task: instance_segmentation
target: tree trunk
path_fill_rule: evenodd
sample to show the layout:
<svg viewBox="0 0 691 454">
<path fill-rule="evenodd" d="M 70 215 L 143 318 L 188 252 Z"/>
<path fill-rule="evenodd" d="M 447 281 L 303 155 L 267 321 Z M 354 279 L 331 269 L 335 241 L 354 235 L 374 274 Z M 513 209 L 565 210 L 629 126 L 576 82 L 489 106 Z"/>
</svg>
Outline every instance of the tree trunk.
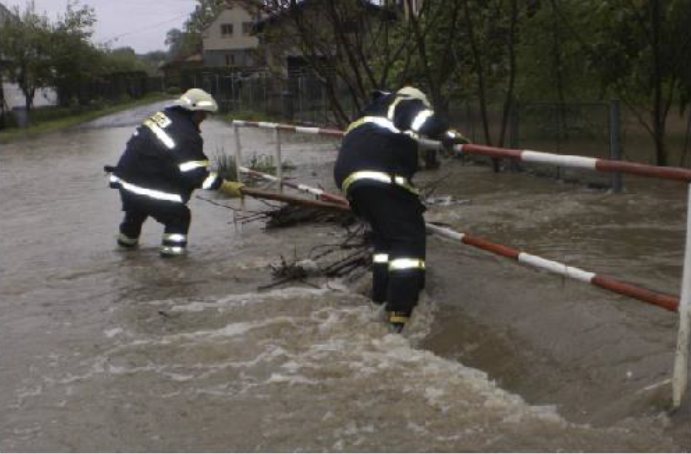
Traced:
<svg viewBox="0 0 691 454">
<path fill-rule="evenodd" d="M 468 0 L 464 0 L 464 10 L 469 39 L 473 57 L 475 73 L 476 73 L 478 85 L 478 95 L 482 122 L 485 139 L 485 143 L 491 146 L 492 142 L 487 111 L 486 87 L 484 70 L 473 26 L 473 19 L 471 16 Z M 493 172 L 499 172 L 500 168 L 500 163 L 498 158 L 491 158 Z"/>
<path fill-rule="evenodd" d="M 486 144 L 492 146 L 492 141 L 489 126 L 489 122 L 487 112 L 487 107 L 485 81 L 484 71 L 479 51 L 475 37 L 473 22 L 468 4 L 468 0 L 464 0 L 464 9 L 470 44 L 472 50 L 475 73 L 478 85 L 478 96 L 480 104 L 481 117 L 482 121 Z"/>
<path fill-rule="evenodd" d="M 499 141 L 499 146 L 504 147 L 505 143 L 506 132 L 508 127 L 510 111 L 513 103 L 516 73 L 516 54 L 515 50 L 516 36 L 516 27 L 518 19 L 518 7 L 517 0 L 511 0 L 511 14 L 510 25 L 509 48 L 509 79 L 506 96 L 504 102 L 501 129 Z"/>
<path fill-rule="evenodd" d="M 25 108 L 27 113 L 31 111 L 33 107 L 33 101 L 35 92 L 35 88 L 27 89 L 22 88 L 25 98 Z"/>
<path fill-rule="evenodd" d="M 660 5 L 659 0 L 653 0 L 651 7 L 652 46 L 654 67 L 653 80 L 654 98 L 653 121 L 653 137 L 656 149 L 656 164 L 660 166 L 666 166 L 668 162 L 665 140 L 666 116 L 667 112 L 663 105 L 663 80 L 660 41 L 661 28 Z"/>
</svg>

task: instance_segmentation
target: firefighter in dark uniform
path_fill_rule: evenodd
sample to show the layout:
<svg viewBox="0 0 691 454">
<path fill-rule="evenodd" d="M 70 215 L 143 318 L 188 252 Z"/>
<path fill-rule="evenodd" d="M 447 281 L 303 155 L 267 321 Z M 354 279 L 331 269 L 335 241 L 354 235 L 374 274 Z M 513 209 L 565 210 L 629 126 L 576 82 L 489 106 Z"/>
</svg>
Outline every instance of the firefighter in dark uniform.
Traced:
<svg viewBox="0 0 691 454">
<path fill-rule="evenodd" d="M 149 216 L 165 226 L 160 253 L 164 257 L 180 256 L 186 251 L 187 237 L 191 219 L 191 214 L 187 204 L 194 190 L 198 188 L 216 190 L 229 197 L 240 197 L 242 184 L 225 180 L 209 169 L 209 161 L 203 150 L 203 140 L 201 136 L 200 125 L 209 113 L 217 112 L 218 106 L 212 96 L 200 89 L 190 89 L 169 107 L 152 115 L 138 127 L 128 142 L 124 153 L 115 168 L 106 166 L 106 171 L 111 171 L 110 180 L 111 187 L 120 189 L 124 219 L 120 225 L 117 245 L 128 250 L 137 247 L 142 225 Z"/>
<path fill-rule="evenodd" d="M 422 136 L 442 141 L 445 146 L 468 142 L 462 135 L 452 130 L 434 113 L 426 96 L 416 88 L 406 86 L 394 93 L 379 92 L 356 121 L 350 124 L 343 139 L 333 173 L 338 186 L 349 200 L 356 214 L 366 220 L 372 229 L 374 240 L 372 300 L 380 304 L 385 303 L 389 322 L 395 332 L 400 332 L 408 320 L 418 300 L 419 293 L 424 286 L 426 245 L 426 235 L 423 214 L 425 209 L 411 180 L 418 169 L 418 144 L 416 139 Z"/>
</svg>

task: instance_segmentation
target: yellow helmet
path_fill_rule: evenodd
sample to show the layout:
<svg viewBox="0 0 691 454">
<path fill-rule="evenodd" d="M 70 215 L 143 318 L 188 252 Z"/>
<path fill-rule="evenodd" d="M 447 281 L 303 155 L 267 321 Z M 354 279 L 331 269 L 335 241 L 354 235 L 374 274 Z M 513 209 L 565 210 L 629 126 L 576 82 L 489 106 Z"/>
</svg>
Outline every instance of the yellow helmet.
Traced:
<svg viewBox="0 0 691 454">
<path fill-rule="evenodd" d="M 196 88 L 194 88 L 187 91 L 178 99 L 172 104 L 178 106 L 190 111 L 204 111 L 214 113 L 218 111 L 218 105 L 211 95 L 203 90 Z"/>
</svg>

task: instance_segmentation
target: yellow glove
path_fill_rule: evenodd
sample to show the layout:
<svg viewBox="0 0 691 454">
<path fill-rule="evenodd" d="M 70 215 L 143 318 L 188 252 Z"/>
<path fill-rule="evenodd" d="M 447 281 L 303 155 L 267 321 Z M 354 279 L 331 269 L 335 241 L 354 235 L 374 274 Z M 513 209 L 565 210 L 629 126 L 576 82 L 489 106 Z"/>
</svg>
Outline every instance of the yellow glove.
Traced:
<svg viewBox="0 0 691 454">
<path fill-rule="evenodd" d="M 224 180 L 220 187 L 218 188 L 218 192 L 230 198 L 238 198 L 243 196 L 241 190 L 245 185 L 241 183 L 232 181 Z"/>
</svg>

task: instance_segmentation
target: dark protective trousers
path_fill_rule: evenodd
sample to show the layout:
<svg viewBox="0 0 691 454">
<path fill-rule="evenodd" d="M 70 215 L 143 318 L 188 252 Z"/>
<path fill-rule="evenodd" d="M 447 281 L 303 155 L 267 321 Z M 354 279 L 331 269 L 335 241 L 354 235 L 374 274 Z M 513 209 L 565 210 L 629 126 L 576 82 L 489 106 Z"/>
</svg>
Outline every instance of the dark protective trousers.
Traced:
<svg viewBox="0 0 691 454">
<path fill-rule="evenodd" d="M 140 235 L 143 224 L 149 216 L 165 226 L 162 246 L 172 246 L 185 247 L 187 243 L 186 238 L 191 222 L 191 213 L 186 204 L 155 200 L 142 196 L 133 195 L 120 189 L 122 204 L 122 210 L 126 214 L 120 226 L 120 232 L 129 238 L 138 239 Z M 183 235 L 186 239 L 170 241 L 166 237 L 174 234 Z"/>
<path fill-rule="evenodd" d="M 423 215 L 424 207 L 416 196 L 399 187 L 391 186 L 366 186 L 354 188 L 349 197 L 357 215 L 365 219 L 371 227 L 374 237 L 373 284 L 372 299 L 378 303 L 386 302 L 386 310 L 410 314 L 417 303 L 420 291 L 424 288 L 425 278 L 425 267 L 408 267 L 401 268 L 393 265 L 401 262 L 416 261 L 424 263 L 426 252 L 426 235 Z"/>
</svg>

